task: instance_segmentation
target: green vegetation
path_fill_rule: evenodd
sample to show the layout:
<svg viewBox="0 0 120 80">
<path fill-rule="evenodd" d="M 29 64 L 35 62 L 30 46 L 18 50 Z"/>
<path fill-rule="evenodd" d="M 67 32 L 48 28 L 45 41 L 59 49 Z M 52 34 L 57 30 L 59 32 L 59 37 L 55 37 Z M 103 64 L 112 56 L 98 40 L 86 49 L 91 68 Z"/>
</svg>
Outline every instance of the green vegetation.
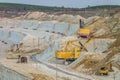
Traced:
<svg viewBox="0 0 120 80">
<path fill-rule="evenodd" d="M 120 5 L 103 5 L 99 6 L 89 6 L 85 9 L 89 10 L 102 9 L 109 9 L 120 8 Z"/>
<path fill-rule="evenodd" d="M 81 8 L 83 9 L 77 8 L 71 8 L 57 7 L 41 6 L 35 5 L 22 4 L 10 3 L 9 3 L 0 3 L 0 10 L 3 11 L 1 10 L 10 11 L 14 11 L 12 10 L 21 11 L 61 11 L 65 10 L 70 11 L 78 11 L 86 9 L 87 10 L 103 9 L 108 9 L 112 8 L 110 9 L 115 8 L 120 8 L 120 6 L 118 5 L 108 5 L 96 6 L 92 6 L 94 7 L 89 6 L 86 8 Z"/>
<path fill-rule="evenodd" d="M 12 10 L 25 11 L 29 11 L 27 10 L 32 11 L 44 11 L 57 10 L 62 8 L 59 7 L 54 7 L 42 6 L 32 5 L 22 4 L 8 3 L 0 3 L 0 10 Z"/>
</svg>

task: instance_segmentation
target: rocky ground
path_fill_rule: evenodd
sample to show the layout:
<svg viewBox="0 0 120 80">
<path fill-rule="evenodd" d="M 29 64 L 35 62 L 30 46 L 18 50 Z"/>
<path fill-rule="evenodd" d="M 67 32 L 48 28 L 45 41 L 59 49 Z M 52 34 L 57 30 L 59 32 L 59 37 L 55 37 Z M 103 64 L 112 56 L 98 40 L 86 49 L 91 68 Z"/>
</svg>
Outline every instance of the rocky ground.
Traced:
<svg viewBox="0 0 120 80">
<path fill-rule="evenodd" d="M 38 11 L 34 12 L 28 12 L 24 14 L 18 16 L 11 19 L 7 18 L 1 18 L 0 27 L 0 36 L 1 44 L 8 45 L 9 49 L 3 51 L 6 53 L 6 51 L 10 52 L 12 53 L 8 53 L 7 57 L 11 58 L 15 55 L 19 53 L 20 54 L 24 55 L 26 53 L 33 54 L 38 54 L 36 57 L 37 61 L 41 62 L 39 66 L 43 69 L 46 67 L 46 70 L 41 70 L 46 73 L 44 74 L 30 74 L 31 70 L 30 69 L 28 73 L 34 77 L 35 77 L 35 80 L 40 80 L 44 78 L 44 80 L 50 80 L 55 79 L 55 70 L 56 63 L 52 62 L 51 58 L 53 58 L 55 50 L 57 50 L 60 42 L 61 42 L 61 46 L 64 47 L 65 45 L 64 41 L 70 40 L 72 39 L 76 39 L 76 34 L 79 24 L 79 19 L 82 19 L 83 22 L 85 22 L 85 28 L 91 29 L 91 33 L 96 37 L 90 41 L 86 46 L 88 50 L 88 52 L 82 52 L 81 56 L 81 57 L 71 64 L 67 66 L 62 65 L 58 64 L 57 66 L 58 72 L 59 74 L 58 78 L 62 80 L 73 80 L 73 79 L 84 80 L 85 77 L 85 76 L 90 79 L 92 78 L 93 79 L 94 78 L 90 76 L 90 74 L 95 76 L 96 79 L 98 77 L 93 74 L 104 64 L 112 60 L 112 63 L 115 68 L 118 68 L 116 69 L 119 73 L 120 65 L 120 13 L 118 12 L 115 14 L 111 16 L 107 17 L 95 16 L 87 18 L 85 18 L 80 15 L 74 15 L 62 14 L 60 15 L 50 14 L 42 12 L 36 12 Z M 8 59 L 9 64 L 12 68 L 14 66 L 18 67 L 15 69 L 19 69 L 21 66 L 16 64 L 14 60 L 12 62 Z M 99 80 L 103 79 L 101 80 L 111 79 L 113 80 L 113 76 L 109 75 L 108 77 L 99 77 Z M 19 44 L 19 48 L 20 47 L 19 51 L 15 51 L 17 50 L 16 44 Z M 87 40 L 85 39 L 80 39 L 83 43 Z M 60 32 L 66 34 L 67 34 L 67 36 L 61 35 Z M 53 74 L 48 75 L 51 70 Z M 29 66 L 34 64 L 34 60 L 30 65 Z M 70 73 L 73 77 L 70 79 Z M 36 70 L 32 71 L 38 72 L 40 72 Z M 26 73 L 27 71 L 28 70 L 26 66 Z M 4 65 L 8 65 L 3 63 L 2 63 Z M 64 75 L 60 76 L 62 73 Z M 76 77 L 77 74 L 79 77 Z M 13 56 L 9 56 L 12 54 Z M 80 76 L 84 78 L 78 78 L 81 77 Z M 82 55 L 82 54 L 84 54 L 86 55 Z"/>
</svg>

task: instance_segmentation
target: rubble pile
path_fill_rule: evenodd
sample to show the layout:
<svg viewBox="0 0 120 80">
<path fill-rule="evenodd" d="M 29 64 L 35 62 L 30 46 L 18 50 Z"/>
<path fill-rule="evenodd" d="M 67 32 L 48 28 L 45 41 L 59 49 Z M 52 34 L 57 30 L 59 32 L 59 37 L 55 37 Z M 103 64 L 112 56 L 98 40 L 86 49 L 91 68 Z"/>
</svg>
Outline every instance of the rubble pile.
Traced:
<svg viewBox="0 0 120 80">
<path fill-rule="evenodd" d="M 15 18 L 16 19 L 24 19 L 33 20 L 46 21 L 56 20 L 57 21 L 70 23 L 74 24 L 78 24 L 79 23 L 79 19 L 82 19 L 82 21 L 85 21 L 86 19 L 79 15 L 74 15 L 76 16 L 66 14 L 56 15 L 55 14 L 51 15 L 43 12 L 28 12 L 27 14 L 23 15 L 20 16 Z"/>
<path fill-rule="evenodd" d="M 54 80 L 54 79 L 44 74 L 35 74 L 31 73 L 31 75 L 35 78 L 32 80 Z"/>
<path fill-rule="evenodd" d="M 100 54 L 89 53 L 87 54 L 83 57 L 81 61 L 80 61 L 73 67 L 71 68 L 74 69 L 77 71 L 84 73 L 89 74 L 93 73 L 93 71 L 95 64 L 99 63 L 104 57 L 103 58 L 103 54 L 98 53 Z"/>
</svg>

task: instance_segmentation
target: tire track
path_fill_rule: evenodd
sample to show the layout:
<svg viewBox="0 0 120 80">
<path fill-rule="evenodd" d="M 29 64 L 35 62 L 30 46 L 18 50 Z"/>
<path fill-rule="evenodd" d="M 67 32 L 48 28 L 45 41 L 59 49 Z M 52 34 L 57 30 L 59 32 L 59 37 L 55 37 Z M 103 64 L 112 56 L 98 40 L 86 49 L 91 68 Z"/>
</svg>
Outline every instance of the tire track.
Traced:
<svg viewBox="0 0 120 80">
<path fill-rule="evenodd" d="M 35 57 L 35 55 L 31 55 L 33 56 L 30 56 L 30 58 L 32 61 L 40 63 L 50 68 L 51 69 L 56 70 L 63 73 L 71 76 L 76 76 L 74 77 L 80 78 L 86 80 L 91 80 L 93 79 L 86 78 L 75 74 L 64 71 L 58 68 L 48 64 L 41 61 L 38 61 Z"/>
</svg>

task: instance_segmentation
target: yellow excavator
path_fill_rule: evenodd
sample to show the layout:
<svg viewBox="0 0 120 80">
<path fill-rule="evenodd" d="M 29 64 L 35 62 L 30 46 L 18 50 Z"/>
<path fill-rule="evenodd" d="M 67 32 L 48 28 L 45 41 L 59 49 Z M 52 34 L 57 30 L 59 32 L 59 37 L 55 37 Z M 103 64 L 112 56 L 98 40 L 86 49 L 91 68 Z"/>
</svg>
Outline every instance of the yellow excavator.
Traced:
<svg viewBox="0 0 120 80">
<path fill-rule="evenodd" d="M 84 50 L 88 52 L 88 51 L 85 46 L 87 45 L 85 44 L 87 44 L 92 40 L 96 38 L 98 38 L 94 36 L 90 36 L 89 39 L 88 37 L 84 44 L 80 42 L 80 40 L 72 40 L 66 41 L 66 42 L 65 46 L 66 44 L 65 48 L 64 48 L 61 50 L 56 50 L 55 53 L 55 57 L 56 59 L 60 59 L 64 60 L 64 64 L 69 64 L 74 61 L 78 58 L 79 58 L 80 52 Z M 74 44 L 73 42 L 77 42 L 78 41 L 79 43 L 79 45 Z M 73 44 L 74 46 L 74 48 L 70 49 Z"/>
<path fill-rule="evenodd" d="M 78 32 L 78 37 L 87 38 L 89 37 L 91 33 L 89 29 L 85 28 L 84 27 L 84 23 L 80 18 L 79 22 L 80 26 L 79 24 L 80 29 L 79 27 L 77 34 Z"/>
<path fill-rule="evenodd" d="M 83 44 L 79 41 L 79 44 L 79 45 L 74 44 L 72 43 L 78 41 L 78 40 L 70 40 L 66 42 L 66 45 L 64 49 L 62 50 L 56 50 L 55 53 L 55 58 L 64 60 L 64 64 L 66 65 L 69 64 L 74 61 L 78 58 L 79 58 L 80 52 L 83 50 L 87 51 L 87 50 Z M 70 49 L 70 48 L 72 45 L 75 46 L 74 48 Z M 89 42 L 87 41 L 85 44 L 86 44 Z"/>
<path fill-rule="evenodd" d="M 105 65 L 100 68 L 100 70 L 98 70 L 98 73 L 101 75 L 108 75 L 108 73 L 113 71 L 112 67 L 112 63 L 111 62 L 107 62 Z"/>
</svg>

